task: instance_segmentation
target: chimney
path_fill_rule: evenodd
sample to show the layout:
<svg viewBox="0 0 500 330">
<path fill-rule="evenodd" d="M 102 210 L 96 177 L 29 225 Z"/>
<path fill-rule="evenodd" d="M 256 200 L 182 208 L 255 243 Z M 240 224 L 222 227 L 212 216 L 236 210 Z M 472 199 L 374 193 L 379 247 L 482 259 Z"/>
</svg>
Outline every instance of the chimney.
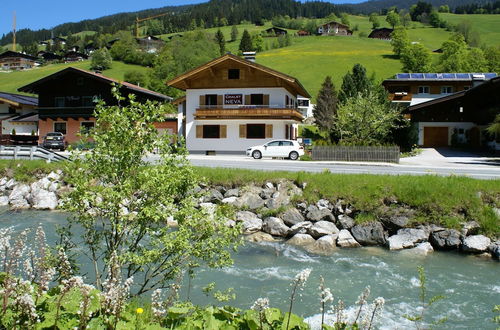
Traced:
<svg viewBox="0 0 500 330">
<path fill-rule="evenodd" d="M 244 59 L 252 62 L 255 62 L 256 58 L 256 52 L 254 51 L 252 52 L 243 52 L 243 55 Z"/>
<path fill-rule="evenodd" d="M 472 77 L 472 87 L 475 87 L 483 83 L 484 83 L 485 79 L 485 75 L 483 74 L 473 74 Z"/>
</svg>

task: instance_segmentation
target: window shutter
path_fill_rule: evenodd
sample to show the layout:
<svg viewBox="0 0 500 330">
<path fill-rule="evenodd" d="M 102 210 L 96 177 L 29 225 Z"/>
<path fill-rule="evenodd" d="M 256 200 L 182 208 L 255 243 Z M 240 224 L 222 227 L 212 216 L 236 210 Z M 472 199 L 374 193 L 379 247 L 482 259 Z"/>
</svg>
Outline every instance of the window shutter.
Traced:
<svg viewBox="0 0 500 330">
<path fill-rule="evenodd" d="M 217 105 L 223 105 L 223 95 L 217 95 Z"/>
<path fill-rule="evenodd" d="M 244 123 L 243 125 L 239 125 L 239 137 L 242 138 L 246 138 L 246 126 Z"/>
<path fill-rule="evenodd" d="M 202 138 L 203 136 L 203 125 L 196 125 L 196 138 Z"/>
<path fill-rule="evenodd" d="M 290 139 L 289 133 L 290 131 L 288 123 L 286 126 L 285 124 L 285 139 Z"/>
<path fill-rule="evenodd" d="M 270 96 L 269 94 L 264 94 L 263 97 L 263 105 L 269 106 Z"/>
<path fill-rule="evenodd" d="M 245 95 L 245 105 L 250 105 L 251 103 L 251 95 Z"/>
<path fill-rule="evenodd" d="M 199 100 L 199 107 L 201 108 L 205 106 L 206 104 L 206 102 L 205 95 L 200 95 Z"/>
<path fill-rule="evenodd" d="M 287 94 L 285 97 L 285 106 L 288 106 L 289 102 L 289 98 Z"/>
<path fill-rule="evenodd" d="M 273 125 L 266 125 L 266 135 L 265 133 L 266 137 L 267 138 L 273 138 Z"/>
<path fill-rule="evenodd" d="M 220 125 L 220 138 L 227 138 L 227 125 Z"/>
</svg>

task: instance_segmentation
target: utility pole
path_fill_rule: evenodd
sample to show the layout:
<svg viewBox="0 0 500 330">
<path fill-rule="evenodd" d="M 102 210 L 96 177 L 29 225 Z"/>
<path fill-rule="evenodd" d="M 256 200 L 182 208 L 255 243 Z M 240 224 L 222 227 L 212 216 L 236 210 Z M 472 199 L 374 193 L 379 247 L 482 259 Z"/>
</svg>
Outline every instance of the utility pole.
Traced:
<svg viewBox="0 0 500 330">
<path fill-rule="evenodd" d="M 13 51 L 16 51 L 16 13 L 14 10 L 13 15 L 13 45 L 12 47 Z"/>
</svg>

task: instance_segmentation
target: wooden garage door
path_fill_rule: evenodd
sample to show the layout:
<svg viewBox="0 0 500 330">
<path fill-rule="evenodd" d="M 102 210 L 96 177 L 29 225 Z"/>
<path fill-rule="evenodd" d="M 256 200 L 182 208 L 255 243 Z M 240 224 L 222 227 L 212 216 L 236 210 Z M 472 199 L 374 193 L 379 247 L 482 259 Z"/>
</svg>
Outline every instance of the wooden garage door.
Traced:
<svg viewBox="0 0 500 330">
<path fill-rule="evenodd" d="M 448 127 L 424 127 L 424 147 L 444 147 L 448 146 Z"/>
</svg>

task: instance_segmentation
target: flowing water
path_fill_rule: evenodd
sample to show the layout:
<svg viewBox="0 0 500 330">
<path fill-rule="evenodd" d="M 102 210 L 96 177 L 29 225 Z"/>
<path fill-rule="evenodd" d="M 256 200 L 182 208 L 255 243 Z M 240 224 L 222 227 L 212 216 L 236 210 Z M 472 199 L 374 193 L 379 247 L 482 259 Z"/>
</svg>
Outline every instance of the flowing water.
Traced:
<svg viewBox="0 0 500 330">
<path fill-rule="evenodd" d="M 402 316 L 417 313 L 419 309 L 418 265 L 424 266 L 427 277 L 428 296 L 445 295 L 444 299 L 432 306 L 426 313 L 426 319 L 448 318 L 447 322 L 436 328 L 451 329 L 495 329 L 492 310 L 495 304 L 500 304 L 500 263 L 494 260 L 448 252 L 435 252 L 426 257 L 413 255 L 405 251 L 393 252 L 380 248 L 340 249 L 331 256 L 318 256 L 309 254 L 302 250 L 282 243 L 269 243 L 253 244 L 248 243 L 234 254 L 235 266 L 221 270 L 202 269 L 192 282 L 190 298 L 196 304 L 216 303 L 213 299 L 206 297 L 201 289 L 211 282 L 216 282 L 216 290 L 234 289 L 238 297 L 230 304 L 243 308 L 249 308 L 258 297 L 269 297 L 271 306 L 288 310 L 291 282 L 296 274 L 307 267 L 312 269 L 311 275 L 294 307 L 294 312 L 305 317 L 314 328 L 319 328 L 319 275 L 324 276 L 326 285 L 331 290 L 336 300 L 340 298 L 345 301 L 347 314 L 354 315 L 356 311 L 354 305 L 358 296 L 368 284 L 371 288 L 370 300 L 380 296 L 385 298 L 385 305 L 378 326 L 384 329 L 406 329 L 415 327 Z M 39 211 L 14 212 L 5 210 L 0 213 L 0 227 L 13 226 L 16 231 L 42 224 L 47 233 L 48 241 L 56 241 L 55 225 L 64 223 L 67 215 L 63 213 Z M 181 292 L 183 300 L 187 295 L 187 289 Z"/>
</svg>

